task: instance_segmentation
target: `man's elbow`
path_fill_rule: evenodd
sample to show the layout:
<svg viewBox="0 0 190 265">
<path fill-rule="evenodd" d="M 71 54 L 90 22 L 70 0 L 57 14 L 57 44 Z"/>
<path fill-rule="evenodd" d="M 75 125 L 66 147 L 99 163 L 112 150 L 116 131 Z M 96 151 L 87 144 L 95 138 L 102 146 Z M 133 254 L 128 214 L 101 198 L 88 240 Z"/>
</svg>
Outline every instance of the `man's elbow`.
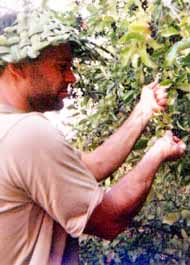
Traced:
<svg viewBox="0 0 190 265">
<path fill-rule="evenodd" d="M 123 231 L 119 230 L 118 231 L 114 231 L 109 233 L 105 233 L 101 238 L 102 238 L 109 241 L 112 241 Z"/>
<path fill-rule="evenodd" d="M 105 223 L 100 226 L 97 226 L 90 230 L 86 230 L 86 233 L 89 234 L 97 236 L 103 239 L 111 241 L 115 239 L 120 233 L 124 231 L 125 227 L 121 224 L 112 222 L 103 222 Z"/>
</svg>

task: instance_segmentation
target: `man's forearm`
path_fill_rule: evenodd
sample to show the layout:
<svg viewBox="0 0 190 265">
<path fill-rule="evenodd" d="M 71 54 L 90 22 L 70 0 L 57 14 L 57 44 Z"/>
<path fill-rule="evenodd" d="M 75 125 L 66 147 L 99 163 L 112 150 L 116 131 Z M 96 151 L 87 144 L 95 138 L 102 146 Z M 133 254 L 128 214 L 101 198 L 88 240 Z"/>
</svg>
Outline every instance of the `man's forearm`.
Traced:
<svg viewBox="0 0 190 265">
<path fill-rule="evenodd" d="M 101 204 L 94 211 L 86 228 L 86 233 L 94 234 L 108 239 L 112 239 L 125 228 L 128 223 L 135 214 L 139 211 L 143 204 L 151 187 L 154 176 L 160 165 L 163 160 L 162 154 L 158 152 L 155 148 L 151 148 L 150 150 L 144 157 L 137 165 L 133 170 L 132 170 L 125 176 L 119 182 L 113 186 L 109 192 L 105 193 L 104 198 Z"/>
<path fill-rule="evenodd" d="M 112 188 L 108 193 L 110 193 L 114 204 L 115 204 L 114 208 L 116 209 L 117 216 L 125 221 L 125 217 L 130 218 L 128 217 L 133 217 L 136 212 L 141 208 L 150 190 L 156 172 L 157 172 L 160 165 L 163 160 L 162 155 L 158 153 L 158 151 L 153 147 L 132 170 L 116 184 Z"/>
<path fill-rule="evenodd" d="M 152 114 L 150 111 L 145 112 L 139 102 L 129 117 L 119 129 L 111 136 L 100 146 L 90 153 L 83 153 L 82 158 L 83 161 L 99 181 L 107 177 L 119 167 L 127 157 L 136 141 L 142 132 L 146 125 Z"/>
</svg>

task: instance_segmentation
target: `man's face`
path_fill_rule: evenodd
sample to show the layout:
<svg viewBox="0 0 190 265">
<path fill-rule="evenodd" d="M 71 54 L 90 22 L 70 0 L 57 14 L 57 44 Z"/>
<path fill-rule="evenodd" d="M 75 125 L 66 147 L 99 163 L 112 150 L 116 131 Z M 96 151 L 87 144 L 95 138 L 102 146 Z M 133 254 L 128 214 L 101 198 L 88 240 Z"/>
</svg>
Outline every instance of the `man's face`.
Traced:
<svg viewBox="0 0 190 265">
<path fill-rule="evenodd" d="M 50 47 L 43 52 L 41 56 L 39 61 L 36 62 L 28 67 L 27 75 L 29 78 L 29 92 L 27 95 L 27 100 L 31 111 L 38 111 L 42 112 L 54 110 L 60 110 L 63 106 L 63 99 L 68 96 L 67 88 L 69 84 L 75 83 L 76 79 L 72 71 L 72 59 L 71 50 L 69 44 L 62 44 L 56 47 Z"/>
</svg>

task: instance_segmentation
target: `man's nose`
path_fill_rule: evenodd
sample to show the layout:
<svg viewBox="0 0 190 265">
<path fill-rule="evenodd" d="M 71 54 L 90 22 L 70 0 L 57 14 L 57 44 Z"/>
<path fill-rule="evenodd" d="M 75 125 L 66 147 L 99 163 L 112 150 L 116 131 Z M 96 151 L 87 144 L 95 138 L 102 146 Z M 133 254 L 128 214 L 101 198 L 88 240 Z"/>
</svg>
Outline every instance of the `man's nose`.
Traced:
<svg viewBox="0 0 190 265">
<path fill-rule="evenodd" d="M 72 70 L 71 69 L 66 73 L 65 80 L 66 82 L 71 83 L 72 83 L 72 84 L 76 82 L 76 78 Z"/>
</svg>

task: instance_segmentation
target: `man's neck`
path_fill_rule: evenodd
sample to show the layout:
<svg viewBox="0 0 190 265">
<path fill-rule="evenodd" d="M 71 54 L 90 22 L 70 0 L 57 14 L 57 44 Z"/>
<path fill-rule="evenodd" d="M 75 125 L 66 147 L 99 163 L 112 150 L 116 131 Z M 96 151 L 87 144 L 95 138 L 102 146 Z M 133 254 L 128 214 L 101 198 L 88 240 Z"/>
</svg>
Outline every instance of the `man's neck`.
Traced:
<svg viewBox="0 0 190 265">
<path fill-rule="evenodd" d="M 25 97 L 23 93 L 24 89 L 23 88 L 23 84 L 20 82 L 18 85 L 15 81 L 8 71 L 8 70 L 5 69 L 4 73 L 0 76 L 0 104 L 7 105 L 11 106 L 12 108 L 20 110 L 23 112 L 27 112 L 27 107 L 25 101 Z"/>
<path fill-rule="evenodd" d="M 23 111 L 12 106 L 7 104 L 1 104 L 0 102 L 0 113 L 14 113 L 12 112 L 16 113 L 20 113 L 23 112 Z"/>
</svg>

